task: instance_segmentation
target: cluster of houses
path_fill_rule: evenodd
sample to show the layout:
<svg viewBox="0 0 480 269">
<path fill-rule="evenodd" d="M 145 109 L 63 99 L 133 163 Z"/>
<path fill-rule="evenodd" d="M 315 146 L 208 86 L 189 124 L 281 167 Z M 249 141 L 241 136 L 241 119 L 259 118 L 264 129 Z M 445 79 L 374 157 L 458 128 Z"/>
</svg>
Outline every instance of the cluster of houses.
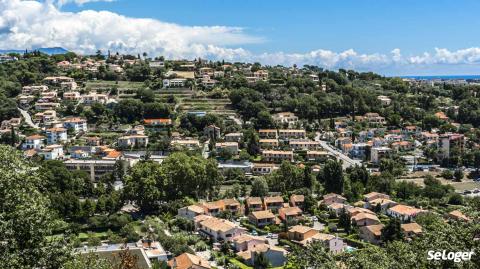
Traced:
<svg viewBox="0 0 480 269">
<path fill-rule="evenodd" d="M 347 121 L 339 121 L 335 122 L 335 133 L 331 135 L 335 136 L 335 146 L 343 152 L 353 158 L 365 160 L 377 165 L 383 158 L 390 156 L 394 153 L 400 153 L 405 156 L 406 163 L 413 164 L 414 159 L 407 156 L 414 156 L 414 149 L 431 147 L 438 150 L 438 158 L 449 158 L 457 149 L 462 152 L 466 143 L 466 139 L 463 134 L 447 132 L 443 133 L 437 129 L 430 131 L 423 131 L 421 127 L 414 125 L 407 125 L 399 129 L 386 129 L 386 119 L 377 113 L 367 113 L 363 116 L 355 116 L 356 122 L 366 122 L 368 127 L 354 135 L 351 127 Z M 452 122 L 442 111 L 435 114 L 438 119 L 450 123 L 454 126 L 459 127 L 459 124 Z M 380 99 L 387 103 L 385 96 L 379 96 Z"/>
</svg>

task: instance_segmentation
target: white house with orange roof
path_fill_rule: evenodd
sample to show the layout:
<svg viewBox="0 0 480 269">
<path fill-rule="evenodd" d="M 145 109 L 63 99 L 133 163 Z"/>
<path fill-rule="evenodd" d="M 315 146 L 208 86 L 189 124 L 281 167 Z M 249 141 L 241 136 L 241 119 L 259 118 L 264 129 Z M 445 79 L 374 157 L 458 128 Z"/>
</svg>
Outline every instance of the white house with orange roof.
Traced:
<svg viewBox="0 0 480 269">
<path fill-rule="evenodd" d="M 57 128 L 51 128 L 46 130 L 47 143 L 50 144 L 64 143 L 65 142 L 68 140 L 67 131 L 67 129 L 59 127 L 55 127 Z"/>
<path fill-rule="evenodd" d="M 191 205 L 189 206 L 183 207 L 179 209 L 178 208 L 178 212 L 177 216 L 193 220 L 196 216 L 200 215 L 205 214 L 205 210 L 202 206 L 196 205 Z"/>
<path fill-rule="evenodd" d="M 237 252 L 246 251 L 256 247 L 257 245 L 264 244 L 268 244 L 268 240 L 264 238 L 247 234 L 243 234 L 234 238 L 233 239 L 234 247 Z"/>
<path fill-rule="evenodd" d="M 81 118 L 77 117 L 72 117 L 74 118 L 69 118 L 65 119 L 63 123 L 63 127 L 67 129 L 71 129 L 77 134 L 81 132 L 87 132 L 87 123 L 86 119 Z"/>
<path fill-rule="evenodd" d="M 423 212 L 425 212 L 425 210 L 415 208 L 410 206 L 399 204 L 397 205 L 392 207 L 386 210 L 386 214 L 392 217 L 398 218 L 402 221 L 406 222 L 413 221 L 417 215 Z"/>
<path fill-rule="evenodd" d="M 45 136 L 37 135 L 26 136 L 24 143 L 22 145 L 22 149 L 26 150 L 27 149 L 39 149 L 43 147 L 44 146 L 44 142 L 46 138 Z"/>
<path fill-rule="evenodd" d="M 224 219 L 220 219 L 212 216 L 208 216 L 208 217 L 201 221 L 197 223 L 197 230 L 213 239 L 215 241 L 233 241 L 233 237 L 234 238 L 243 234 L 246 232 L 246 229 L 239 226 L 234 223 Z"/>
</svg>

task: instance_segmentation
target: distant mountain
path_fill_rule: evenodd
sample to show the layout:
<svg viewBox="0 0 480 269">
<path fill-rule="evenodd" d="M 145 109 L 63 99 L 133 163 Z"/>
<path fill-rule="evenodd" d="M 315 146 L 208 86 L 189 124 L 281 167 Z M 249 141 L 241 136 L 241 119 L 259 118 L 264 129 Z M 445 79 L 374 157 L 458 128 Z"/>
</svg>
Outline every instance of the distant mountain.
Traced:
<svg viewBox="0 0 480 269">
<path fill-rule="evenodd" d="M 27 50 L 30 51 L 37 50 L 41 52 L 49 55 L 62 54 L 69 52 L 69 51 L 63 48 L 59 47 L 53 47 L 51 48 L 36 48 L 31 50 Z M 17 53 L 21 54 L 25 52 L 25 50 L 11 49 L 8 49 L 4 50 L 0 50 L 0 54 Z"/>
</svg>

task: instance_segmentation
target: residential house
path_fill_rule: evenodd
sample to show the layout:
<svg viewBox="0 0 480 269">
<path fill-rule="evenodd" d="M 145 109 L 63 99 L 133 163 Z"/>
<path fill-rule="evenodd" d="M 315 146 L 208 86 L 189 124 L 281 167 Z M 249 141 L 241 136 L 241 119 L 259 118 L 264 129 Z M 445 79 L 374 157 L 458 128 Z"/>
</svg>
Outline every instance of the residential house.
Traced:
<svg viewBox="0 0 480 269">
<path fill-rule="evenodd" d="M 272 150 L 271 150 L 266 150 L 262 151 L 262 158 L 264 161 L 273 162 L 291 161 L 292 163 L 294 156 L 293 151 Z"/>
<path fill-rule="evenodd" d="M 39 154 L 45 158 L 45 160 L 56 160 L 61 159 L 64 157 L 63 146 L 61 145 L 49 145 L 41 149 Z"/>
<path fill-rule="evenodd" d="M 235 155 L 238 154 L 239 150 L 239 147 L 238 142 L 219 142 L 215 143 L 215 148 L 217 152 L 225 151 L 230 153 L 231 154 Z"/>
<path fill-rule="evenodd" d="M 305 226 L 299 225 L 291 227 L 287 234 L 288 239 L 303 246 L 306 246 L 314 241 L 319 241 L 324 243 L 326 248 L 330 250 L 332 253 L 337 254 L 343 252 L 346 245 L 341 239 L 333 235 L 320 233 L 316 230 L 312 228 Z"/>
<path fill-rule="evenodd" d="M 276 216 L 269 210 L 263 210 L 261 211 L 251 211 L 248 217 L 250 222 L 255 225 L 259 227 L 267 226 L 269 225 L 276 224 Z"/>
<path fill-rule="evenodd" d="M 221 202 L 215 201 L 216 202 L 201 203 L 200 206 L 202 206 L 204 208 L 205 214 L 213 216 L 219 215 L 218 214 L 223 211 L 223 206 Z"/>
<path fill-rule="evenodd" d="M 302 215 L 303 211 L 298 207 L 296 206 L 294 207 L 285 207 L 278 209 L 279 217 L 282 221 L 288 222 L 287 223 L 291 221 L 297 221 L 302 219 Z"/>
<path fill-rule="evenodd" d="M 252 169 L 252 173 L 255 175 L 262 175 L 269 174 L 275 170 L 279 168 L 280 167 L 276 164 L 270 163 L 254 163 Z"/>
<path fill-rule="evenodd" d="M 241 211 L 241 206 L 239 202 L 235 199 L 224 199 L 220 201 L 223 203 L 223 209 L 224 211 L 228 211 L 235 215 L 239 214 Z"/>
<path fill-rule="evenodd" d="M 47 142 L 47 144 L 52 144 L 63 143 L 67 141 L 68 139 L 67 133 L 67 129 L 58 127 L 54 128 L 51 128 L 46 130 Z"/>
<path fill-rule="evenodd" d="M 293 113 L 289 112 L 280 112 L 282 113 L 277 113 L 272 116 L 273 120 L 277 125 L 282 126 L 286 126 L 291 127 L 295 125 L 298 121 L 298 117 Z"/>
<path fill-rule="evenodd" d="M 26 137 L 24 142 L 22 145 L 22 149 L 26 150 L 31 149 L 37 149 L 37 150 L 41 149 L 44 145 L 45 137 L 40 135 L 32 135 Z"/>
<path fill-rule="evenodd" d="M 204 207 L 197 205 L 191 205 L 189 206 L 183 207 L 179 209 L 178 210 L 178 214 L 176 214 L 180 217 L 186 218 L 192 220 L 197 216 L 200 215 L 205 214 L 205 211 Z"/>
<path fill-rule="evenodd" d="M 391 149 L 387 147 L 374 147 L 372 148 L 371 149 L 371 156 L 370 161 L 375 164 L 378 164 L 382 158 L 388 157 L 391 153 Z"/>
<path fill-rule="evenodd" d="M 384 224 L 379 224 L 375 225 L 363 226 L 359 228 L 359 234 L 360 238 L 370 243 L 375 244 L 380 244 L 381 242 L 382 229 L 384 228 Z"/>
<path fill-rule="evenodd" d="M 347 212 L 346 211 L 353 206 L 347 204 L 341 203 L 333 203 L 329 205 L 328 204 L 327 208 L 329 211 L 335 213 L 336 216 L 339 216 L 343 211 Z"/>
<path fill-rule="evenodd" d="M 74 117 L 76 118 L 69 118 L 65 120 L 64 119 L 63 127 L 67 129 L 71 129 L 77 134 L 81 132 L 87 132 L 87 123 L 86 119 L 78 118 Z"/>
<path fill-rule="evenodd" d="M 35 103 L 35 110 L 39 111 L 54 110 L 60 107 L 60 103 L 48 102 L 39 102 Z"/>
<path fill-rule="evenodd" d="M 320 142 L 316 141 L 306 140 L 301 139 L 303 140 L 290 140 L 289 143 L 290 148 L 294 150 L 314 150 L 319 148 L 320 146 Z"/>
<path fill-rule="evenodd" d="M 386 214 L 392 217 L 398 218 L 402 221 L 405 222 L 409 222 L 414 220 L 417 215 L 423 212 L 425 212 L 425 210 L 419 209 L 412 207 L 400 204 L 397 205 L 392 207 L 388 209 L 387 208 Z"/>
<path fill-rule="evenodd" d="M 259 197 L 248 197 L 246 200 L 246 205 L 248 212 L 258 211 L 262 211 L 263 209 L 263 203 L 261 198 Z"/>
<path fill-rule="evenodd" d="M 249 250 L 237 253 L 237 255 L 241 257 L 248 265 L 254 265 L 256 256 L 260 253 L 263 253 L 266 258 L 269 262 L 272 267 L 280 267 L 285 264 L 286 260 L 287 251 L 284 249 L 279 247 L 267 245 L 268 244 L 261 244 L 263 245 L 258 245 L 253 248 Z"/>
<path fill-rule="evenodd" d="M 305 199 L 304 195 L 298 195 L 294 194 L 290 196 L 290 200 L 289 201 L 291 206 L 294 207 L 298 207 L 304 209 L 304 205 Z"/>
<path fill-rule="evenodd" d="M 377 216 L 375 214 L 362 212 L 357 214 L 356 214 L 351 218 L 352 222 L 356 224 L 357 227 L 365 226 L 376 225 L 381 223 Z"/>
<path fill-rule="evenodd" d="M 90 175 L 90 179 L 93 181 L 98 179 L 104 175 L 108 173 L 112 173 L 116 168 L 116 160 L 103 160 L 90 159 L 86 160 L 68 160 L 64 161 L 66 168 L 71 171 L 74 170 L 81 170 L 86 172 Z"/>
<path fill-rule="evenodd" d="M 243 234 L 234 238 L 233 239 L 234 247 L 237 252 L 240 252 L 249 250 L 254 248 L 258 245 L 264 244 L 268 244 L 268 240 L 264 238 L 247 234 Z"/>
<path fill-rule="evenodd" d="M 283 207 L 283 202 L 284 204 L 283 198 L 280 196 L 275 196 L 271 197 L 264 197 L 263 202 L 264 208 L 265 210 L 269 210 L 273 212 L 278 212 L 279 209 Z"/>
<path fill-rule="evenodd" d="M 277 139 L 278 137 L 278 133 L 276 129 L 260 129 L 259 131 L 258 129 L 259 137 L 262 138 L 266 138 Z"/>
<path fill-rule="evenodd" d="M 370 202 L 369 201 L 381 198 L 386 199 L 390 199 L 390 196 L 386 194 L 382 193 L 375 192 L 371 192 L 369 193 L 364 195 L 364 199 L 366 202 Z"/>
<path fill-rule="evenodd" d="M 277 148 L 279 145 L 279 140 L 277 139 L 259 139 L 259 143 L 261 148 L 264 149 L 268 149 Z"/>
<path fill-rule="evenodd" d="M 242 141 L 243 137 L 243 133 L 229 133 L 224 136 L 226 142 L 238 142 Z"/>
<path fill-rule="evenodd" d="M 198 231 L 210 237 L 215 241 L 232 241 L 236 237 L 241 235 L 245 233 L 246 229 L 238 226 L 234 223 L 227 220 L 209 216 L 209 217 L 197 223 Z"/>
<path fill-rule="evenodd" d="M 120 137 L 117 140 L 118 146 L 123 148 L 134 147 L 145 147 L 148 145 L 149 137 L 146 135 L 128 135 Z"/>
<path fill-rule="evenodd" d="M 175 139 L 171 141 L 171 145 L 174 146 L 178 146 L 185 147 L 188 149 L 196 149 L 200 147 L 200 142 L 196 139 Z"/>
<path fill-rule="evenodd" d="M 407 223 L 401 224 L 401 230 L 404 235 L 407 238 L 411 238 L 420 235 L 422 232 L 422 226 L 414 222 L 410 223 Z"/>
<path fill-rule="evenodd" d="M 323 200 L 321 202 L 326 205 L 330 205 L 334 203 L 344 203 L 348 200 L 346 198 L 338 194 L 332 193 L 330 193 L 323 196 Z"/>
<path fill-rule="evenodd" d="M 286 139 L 284 140 L 293 139 L 302 139 L 306 137 L 306 131 L 302 129 L 281 129 L 279 130 L 278 131 L 278 135 L 280 139 Z"/>
<path fill-rule="evenodd" d="M 184 253 L 169 261 L 168 264 L 169 267 L 175 269 L 210 269 L 211 267 L 208 261 L 198 256 L 188 253 Z"/>
<path fill-rule="evenodd" d="M 452 152 L 463 152 L 465 144 L 465 138 L 463 134 L 450 133 L 446 133 L 439 136 L 440 157 L 445 158 L 450 158 Z"/>
<path fill-rule="evenodd" d="M 365 207 L 369 209 L 374 210 L 378 208 L 380 209 L 380 212 L 386 212 L 387 209 L 393 206 L 397 205 L 398 204 L 394 201 L 386 198 L 378 198 L 369 201 L 365 203 Z"/>
<path fill-rule="evenodd" d="M 144 122 L 146 126 L 153 127 L 162 127 L 171 126 L 172 124 L 172 120 L 169 118 L 152 118 L 148 119 L 145 119 Z"/>
<path fill-rule="evenodd" d="M 68 92 L 65 92 L 63 95 L 63 100 L 72 101 L 77 101 L 81 100 L 81 97 L 80 92 L 76 91 L 72 91 Z"/>
<path fill-rule="evenodd" d="M 377 100 L 381 102 L 379 103 L 383 106 L 389 106 L 391 103 L 391 99 L 389 97 L 381 95 L 382 96 L 377 96 Z"/>
<path fill-rule="evenodd" d="M 211 139 L 216 139 L 220 138 L 221 131 L 220 128 L 215 125 L 211 124 L 211 125 L 205 127 L 203 131 L 205 136 L 209 137 Z"/>
<path fill-rule="evenodd" d="M 311 161 L 322 162 L 326 161 L 330 155 L 327 151 L 322 151 L 308 150 L 306 156 L 307 160 Z"/>
</svg>

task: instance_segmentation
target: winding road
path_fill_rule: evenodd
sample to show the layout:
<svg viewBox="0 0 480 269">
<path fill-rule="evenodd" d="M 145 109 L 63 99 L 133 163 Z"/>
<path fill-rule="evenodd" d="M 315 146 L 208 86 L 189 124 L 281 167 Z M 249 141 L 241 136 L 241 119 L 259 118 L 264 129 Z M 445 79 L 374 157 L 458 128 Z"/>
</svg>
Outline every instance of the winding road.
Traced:
<svg viewBox="0 0 480 269">
<path fill-rule="evenodd" d="M 359 160 L 355 160 L 346 155 L 337 149 L 328 144 L 326 141 L 320 140 L 320 134 L 321 133 L 317 132 L 314 140 L 319 142 L 322 148 L 323 148 L 338 159 L 342 160 L 343 166 L 344 169 L 357 165 L 361 166 L 362 162 Z"/>
<path fill-rule="evenodd" d="M 20 112 L 21 113 L 23 118 L 24 118 L 26 123 L 33 128 L 37 129 L 41 128 L 38 125 L 34 124 L 30 115 L 28 112 L 22 109 L 17 107 Z"/>
</svg>

